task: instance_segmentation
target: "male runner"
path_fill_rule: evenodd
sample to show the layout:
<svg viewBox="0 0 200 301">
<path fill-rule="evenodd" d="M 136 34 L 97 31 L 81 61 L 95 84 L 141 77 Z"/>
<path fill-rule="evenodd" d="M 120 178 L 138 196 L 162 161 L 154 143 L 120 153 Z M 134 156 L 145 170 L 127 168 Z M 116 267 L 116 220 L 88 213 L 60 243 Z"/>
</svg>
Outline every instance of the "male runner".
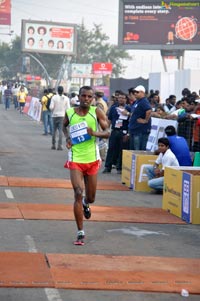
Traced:
<svg viewBox="0 0 200 301">
<path fill-rule="evenodd" d="M 108 138 L 110 134 L 108 129 L 109 127 L 107 118 L 104 112 L 99 107 L 91 106 L 94 96 L 94 90 L 89 86 L 80 87 L 79 96 L 80 105 L 77 107 L 73 107 L 67 110 L 65 116 L 63 124 L 63 131 L 66 138 L 66 145 L 68 149 L 68 159 L 65 165 L 65 167 L 70 169 L 70 177 L 74 192 L 74 214 L 78 230 L 77 239 L 74 243 L 76 245 L 84 245 L 84 240 L 85 234 L 83 228 L 83 214 L 87 220 L 91 217 L 91 211 L 89 204 L 95 201 L 97 182 L 97 175 L 101 162 L 98 145 L 98 138 Z M 101 126 L 101 132 L 99 129 L 98 124 Z M 84 195 L 84 187 L 85 189 L 85 198 Z"/>
</svg>

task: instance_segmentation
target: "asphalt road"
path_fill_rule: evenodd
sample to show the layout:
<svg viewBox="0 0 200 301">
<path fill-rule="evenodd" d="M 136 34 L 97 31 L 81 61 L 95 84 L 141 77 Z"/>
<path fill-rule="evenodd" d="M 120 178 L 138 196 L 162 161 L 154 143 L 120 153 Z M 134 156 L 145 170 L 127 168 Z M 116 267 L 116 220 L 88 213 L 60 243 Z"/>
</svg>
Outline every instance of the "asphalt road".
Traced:
<svg viewBox="0 0 200 301">
<path fill-rule="evenodd" d="M 30 241 L 34 244 L 34 248 L 39 252 L 46 253 L 60 253 L 117 255 L 151 256 L 172 257 L 199 258 L 200 240 L 199 225 L 175 225 L 116 223 L 110 222 L 85 222 L 85 229 L 88 237 L 86 245 L 81 248 L 75 247 L 72 243 L 76 235 L 76 226 L 74 221 L 18 220 L 0 219 L 0 252 L 14 251 L 25 252 L 30 252 Z M 66 160 L 66 151 L 57 151 L 51 150 L 51 136 L 43 136 L 43 125 L 25 115 L 21 115 L 12 107 L 5 112 L 4 106 L 0 104 L 0 175 L 9 176 L 41 178 L 52 178 L 69 179 L 69 171 L 63 167 Z M 0 301 L 73 301 L 77 300 L 86 301 L 100 300 L 105 301 L 130 301 L 134 300 L 143 301 L 166 301 L 170 300 L 177 301 L 184 299 L 179 294 L 159 293 L 150 293 L 127 291 L 67 290 L 63 289 L 17 288 L 0 288 Z M 9 187 L 9 194 L 6 187 L 0 187 L 0 203 L 17 203 L 68 204 L 73 203 L 73 190 L 43 188 Z M 97 191 L 96 206 L 129 206 L 162 207 L 162 195 L 130 191 Z M 120 182 L 120 177 L 114 169 L 110 175 L 102 174 L 102 169 L 99 174 L 99 179 Z M 189 295 L 188 300 L 195 301 L 200 300 L 200 295 Z"/>
</svg>

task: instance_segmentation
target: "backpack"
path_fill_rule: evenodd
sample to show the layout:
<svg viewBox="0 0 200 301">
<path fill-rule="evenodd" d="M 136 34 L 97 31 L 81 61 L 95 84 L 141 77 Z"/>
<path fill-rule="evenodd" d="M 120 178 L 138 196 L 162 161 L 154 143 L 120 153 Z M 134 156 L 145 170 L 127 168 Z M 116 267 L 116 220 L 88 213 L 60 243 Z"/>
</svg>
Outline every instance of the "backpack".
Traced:
<svg viewBox="0 0 200 301">
<path fill-rule="evenodd" d="M 50 96 L 50 97 L 47 95 L 46 94 L 47 100 L 46 106 L 47 110 L 51 111 L 50 110 L 50 107 L 51 99 L 53 95 Z"/>
</svg>

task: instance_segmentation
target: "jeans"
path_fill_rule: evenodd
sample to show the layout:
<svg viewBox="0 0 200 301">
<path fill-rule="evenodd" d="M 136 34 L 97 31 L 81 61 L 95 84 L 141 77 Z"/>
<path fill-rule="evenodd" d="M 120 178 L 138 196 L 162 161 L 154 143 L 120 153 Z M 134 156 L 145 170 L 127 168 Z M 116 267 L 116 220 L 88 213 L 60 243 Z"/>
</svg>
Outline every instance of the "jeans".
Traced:
<svg viewBox="0 0 200 301">
<path fill-rule="evenodd" d="M 9 96 L 5 97 L 5 108 L 6 110 L 10 108 L 10 104 L 11 98 L 12 97 Z"/>
<path fill-rule="evenodd" d="M 16 95 L 13 96 L 14 108 L 17 109 L 18 107 L 18 100 Z"/>
<path fill-rule="evenodd" d="M 59 134 L 58 143 L 58 147 L 62 147 L 62 141 L 63 133 L 62 129 L 63 127 L 63 123 L 64 117 L 52 117 L 53 123 L 53 128 L 52 141 L 52 145 L 55 146 L 56 142 L 56 137 L 57 129 Z"/>
<path fill-rule="evenodd" d="M 131 132 L 130 137 L 130 150 L 143 150 L 145 151 L 146 149 L 146 145 L 148 140 L 149 134 L 150 133 L 144 133 L 132 134 Z"/>
<path fill-rule="evenodd" d="M 48 134 L 48 126 L 50 130 L 50 134 L 54 133 L 53 132 L 53 128 L 52 113 L 50 111 L 46 110 L 42 112 L 42 117 L 44 125 L 44 133 L 47 134 Z"/>
<path fill-rule="evenodd" d="M 153 166 L 148 166 L 150 167 L 146 167 L 146 173 L 148 177 L 149 181 L 148 180 L 148 185 L 149 187 L 158 191 L 162 191 L 163 189 L 164 177 L 161 177 L 155 178 L 155 174 L 154 171 Z"/>
</svg>

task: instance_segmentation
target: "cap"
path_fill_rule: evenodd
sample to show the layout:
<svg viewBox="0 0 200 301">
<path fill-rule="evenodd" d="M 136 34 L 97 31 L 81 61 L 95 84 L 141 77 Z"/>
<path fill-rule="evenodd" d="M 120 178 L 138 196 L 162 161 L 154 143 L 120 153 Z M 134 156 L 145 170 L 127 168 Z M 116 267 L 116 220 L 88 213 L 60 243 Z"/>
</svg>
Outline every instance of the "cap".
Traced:
<svg viewBox="0 0 200 301">
<path fill-rule="evenodd" d="M 104 96 L 104 92 L 99 90 L 97 91 L 95 91 L 95 95 L 99 97 L 103 97 Z"/>
<path fill-rule="evenodd" d="M 138 92 L 142 92 L 145 93 L 145 87 L 141 85 L 137 86 L 135 89 L 134 87 L 134 91 Z"/>
</svg>

